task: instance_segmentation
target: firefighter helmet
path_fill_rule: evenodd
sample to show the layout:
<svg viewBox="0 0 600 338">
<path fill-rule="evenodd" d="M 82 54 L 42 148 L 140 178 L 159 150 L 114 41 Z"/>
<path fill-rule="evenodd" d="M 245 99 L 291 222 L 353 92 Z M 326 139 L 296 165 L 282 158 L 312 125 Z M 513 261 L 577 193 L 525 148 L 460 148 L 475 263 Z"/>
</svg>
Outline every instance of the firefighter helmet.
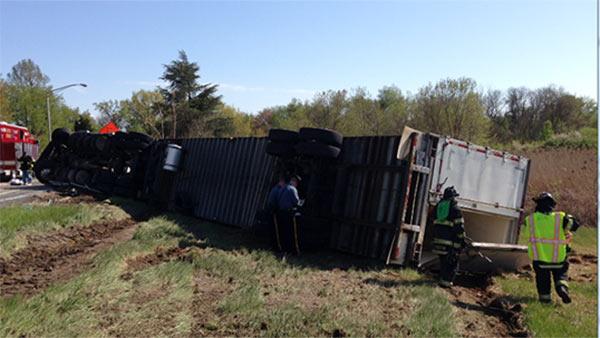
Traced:
<svg viewBox="0 0 600 338">
<path fill-rule="evenodd" d="M 533 201 L 539 206 L 546 206 L 552 208 L 556 207 L 556 202 L 552 195 L 547 192 L 543 192 L 538 195 L 538 196 L 533 198 Z"/>
<path fill-rule="evenodd" d="M 443 199 L 448 199 L 453 198 L 459 196 L 458 192 L 455 190 L 454 186 L 452 186 L 445 189 L 443 195 Z"/>
</svg>

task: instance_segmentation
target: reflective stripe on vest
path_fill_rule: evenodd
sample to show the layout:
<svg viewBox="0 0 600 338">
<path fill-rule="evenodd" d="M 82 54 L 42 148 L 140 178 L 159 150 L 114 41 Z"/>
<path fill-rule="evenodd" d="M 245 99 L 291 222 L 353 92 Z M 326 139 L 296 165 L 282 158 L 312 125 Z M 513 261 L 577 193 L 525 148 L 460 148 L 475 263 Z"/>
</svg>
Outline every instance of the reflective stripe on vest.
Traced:
<svg viewBox="0 0 600 338">
<path fill-rule="evenodd" d="M 539 260 L 538 250 L 537 249 L 537 244 L 534 242 L 538 239 L 536 237 L 535 239 L 534 219 L 534 214 L 531 214 L 529 217 L 530 238 L 530 245 L 531 249 L 533 252 L 533 260 Z"/>
<path fill-rule="evenodd" d="M 553 225 L 549 225 L 546 214 L 540 214 L 544 219 L 544 224 L 540 224 L 539 219 L 537 225 L 535 219 L 535 213 L 529 216 L 527 220 L 529 224 L 530 232 L 529 244 L 530 252 L 530 256 L 531 260 L 555 263 L 562 262 L 566 257 L 566 244 L 567 242 L 561 226 L 562 224 L 562 212 L 555 212 L 551 214 L 553 217 Z M 548 232 L 552 228 L 552 233 Z"/>
</svg>

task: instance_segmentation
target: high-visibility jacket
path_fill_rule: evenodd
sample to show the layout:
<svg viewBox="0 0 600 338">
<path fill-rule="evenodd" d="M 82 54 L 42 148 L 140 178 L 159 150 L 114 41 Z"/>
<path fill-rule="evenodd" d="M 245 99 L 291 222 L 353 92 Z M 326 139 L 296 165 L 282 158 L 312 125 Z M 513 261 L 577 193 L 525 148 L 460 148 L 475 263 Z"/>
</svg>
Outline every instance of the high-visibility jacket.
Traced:
<svg viewBox="0 0 600 338">
<path fill-rule="evenodd" d="M 458 207 L 455 201 L 446 199 L 448 200 L 442 200 L 436 205 L 435 210 L 433 249 L 432 252 L 443 255 L 447 254 L 449 252 L 449 248 L 459 249 L 464 246 L 464 221 L 461 210 Z"/>
<path fill-rule="evenodd" d="M 567 247 L 566 232 L 568 229 L 569 220 L 567 220 L 567 226 L 565 226 L 565 220 L 566 214 L 563 212 L 552 212 L 548 213 L 534 212 L 525 219 L 525 230 L 529 237 L 528 246 L 528 251 L 530 259 L 534 261 L 538 261 L 551 264 L 561 263 L 566 260 Z"/>
</svg>

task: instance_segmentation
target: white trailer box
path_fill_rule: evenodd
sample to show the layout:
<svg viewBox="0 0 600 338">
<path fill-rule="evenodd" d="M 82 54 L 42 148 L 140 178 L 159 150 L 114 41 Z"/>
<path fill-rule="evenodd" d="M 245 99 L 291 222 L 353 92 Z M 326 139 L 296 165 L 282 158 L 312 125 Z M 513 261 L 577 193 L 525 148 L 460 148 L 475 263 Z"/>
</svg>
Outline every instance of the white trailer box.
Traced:
<svg viewBox="0 0 600 338">
<path fill-rule="evenodd" d="M 437 262 L 437 256 L 431 253 L 432 227 L 433 218 L 429 216 L 446 187 L 454 186 L 460 195 L 457 200 L 465 218 L 465 234 L 474 241 L 473 245 L 494 262 L 490 263 L 476 255 L 463 255 L 461 261 L 464 269 L 486 271 L 498 269 L 515 269 L 527 264 L 527 246 L 517 245 L 520 225 L 523 218 L 523 210 L 530 165 L 529 159 L 451 138 L 432 134 L 426 134 L 410 128 L 405 128 L 398 151 L 398 158 L 406 161 L 409 166 L 407 178 L 408 182 L 405 194 L 402 220 L 388 255 L 388 263 L 404 265 L 410 262 L 420 268 Z"/>
</svg>

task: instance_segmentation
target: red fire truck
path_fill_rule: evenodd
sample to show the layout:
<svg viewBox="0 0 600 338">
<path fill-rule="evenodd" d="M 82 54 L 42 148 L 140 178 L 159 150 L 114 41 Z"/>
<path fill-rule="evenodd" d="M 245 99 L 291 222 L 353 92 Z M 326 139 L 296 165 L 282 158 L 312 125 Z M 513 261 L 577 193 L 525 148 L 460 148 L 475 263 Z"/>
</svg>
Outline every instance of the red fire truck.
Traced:
<svg viewBox="0 0 600 338">
<path fill-rule="evenodd" d="M 0 121 L 0 181 L 7 181 L 16 176 L 18 172 L 19 166 L 18 159 L 22 156 L 24 152 L 31 156 L 33 159 L 37 159 L 39 143 L 28 130 L 27 128 L 20 126 Z"/>
</svg>

